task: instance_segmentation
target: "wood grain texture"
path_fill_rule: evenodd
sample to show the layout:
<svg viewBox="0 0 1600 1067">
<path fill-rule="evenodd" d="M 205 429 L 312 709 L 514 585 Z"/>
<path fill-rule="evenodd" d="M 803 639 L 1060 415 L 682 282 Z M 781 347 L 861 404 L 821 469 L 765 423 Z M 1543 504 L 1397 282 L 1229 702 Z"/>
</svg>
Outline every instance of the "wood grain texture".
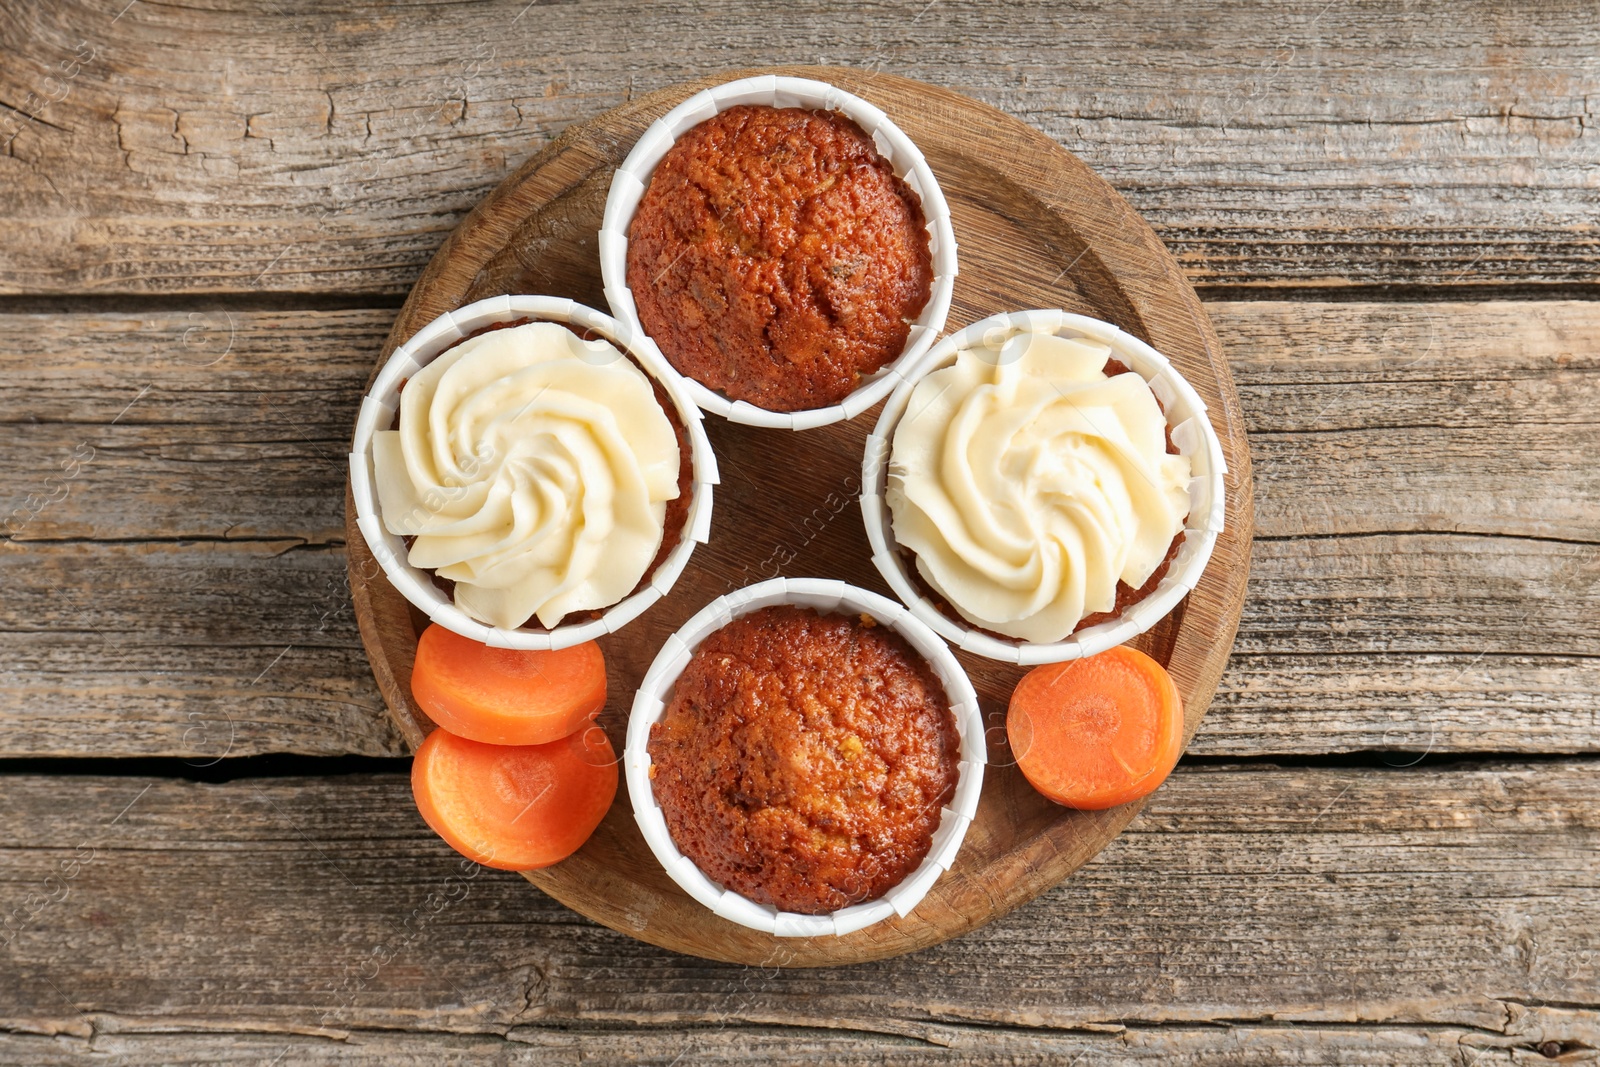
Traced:
<svg viewBox="0 0 1600 1067">
<path fill-rule="evenodd" d="M 1252 301 L 1207 303 L 1239 391 L 1254 462 L 1258 537 L 1274 538 L 1432 530 L 1600 542 L 1600 388 L 1600 303 L 1580 301 L 1381 303 Z M 131 539 L 248 538 L 326 543 L 342 540 L 345 453 L 363 385 L 396 313 L 378 309 L 341 311 L 158 311 L 141 314 L 0 314 L 0 526 L 17 539 Z"/>
<path fill-rule="evenodd" d="M 259 752 L 390 755 L 404 750 L 373 686 L 351 612 L 344 554 L 340 549 L 303 548 L 296 542 L 47 542 L 24 545 L 0 541 L 0 574 L 9 585 L 0 613 L 0 634 L 7 650 L 0 671 L 0 723 L 8 732 L 2 751 L 9 756 L 180 755 L 198 765 Z"/>
<path fill-rule="evenodd" d="M 1239 385 L 1257 471 L 1257 533 L 1263 537 L 1421 531 L 1498 534 L 1600 543 L 1600 363 L 1600 304 L 1567 302 L 1388 305 L 1281 302 L 1215 304 L 1212 312 Z"/>
<path fill-rule="evenodd" d="M 437 1064 L 553 1067 L 610 1065 L 753 1064 L 816 1067 L 1041 1067 L 1077 1063 L 1198 1067 L 1276 1067 L 1287 1062 L 1302 1067 L 1438 1067 L 1503 1067 L 1551 1063 L 1539 1048 L 1564 1049 L 1565 1043 L 1544 1033 L 1590 1034 L 1592 1022 L 1581 1013 L 1558 1009 L 1532 1009 L 1528 1019 L 1502 1033 L 1452 1026 L 1433 1026 L 1308 1024 L 1115 1026 L 1100 1032 L 1042 1032 L 994 1027 L 930 1027 L 920 1039 L 840 1029 L 723 1024 L 693 1029 L 683 1026 L 513 1028 L 503 1037 L 365 1031 L 325 1036 L 294 1033 L 208 1032 L 139 1033 L 120 1030 L 123 1020 L 101 1014 L 89 1016 L 64 1035 L 0 1034 L 0 1058 L 41 1067 L 99 1064 L 209 1067 L 216 1064 L 379 1065 L 383 1067 L 432 1067 Z M 1571 1053 L 1556 1052 L 1556 1063 L 1593 1062 L 1575 1038 Z"/>
<path fill-rule="evenodd" d="M 914 958 L 821 974 L 737 970 L 670 956 L 590 925 L 491 871 L 440 910 L 456 860 L 415 821 L 401 777 L 202 786 L 140 779 L 4 779 L 0 787 L 0 1061 L 33 1063 L 578 1062 L 1531 1064 L 1594 1061 L 1599 1047 L 1592 765 L 1543 762 L 1528 768 L 1183 768 L 1129 832 L 1073 879 L 1018 914 Z M 1597 11 L 1580 3 L 1373 6 L 1352 0 L 1126 6 L 975 2 L 756 5 L 745 1 L 489 5 L 100 2 L 0 6 L 0 294 L 317 294 L 401 294 L 470 205 L 566 127 L 651 89 L 740 64 L 817 61 L 874 67 L 942 84 L 1021 116 L 1088 161 L 1151 220 L 1197 284 L 1287 290 L 1304 285 L 1595 285 Z M 1295 304 L 1212 304 L 1254 437 L 1261 544 L 1237 651 L 1191 754 L 1326 753 L 1360 748 L 1557 753 L 1600 749 L 1590 561 L 1594 543 L 1594 304 Z M 125 302 L 137 315 L 0 316 L 0 502 L 30 542 L 2 545 L 0 748 L 6 755 L 181 754 L 207 764 L 221 751 L 396 752 L 348 615 L 324 615 L 343 580 L 336 470 L 365 370 L 393 312 L 260 313 L 231 354 L 261 360 L 221 390 L 205 367 L 227 320 L 199 304 Z M 15 938 L 18 912 L 84 846 L 97 851 Z M 266 376 L 303 366 L 329 388 L 270 400 L 260 395 Z M 63 480 L 80 444 L 95 457 Z"/>
<path fill-rule="evenodd" d="M 832 68 L 797 67 L 745 72 L 817 78 L 863 96 L 888 113 L 938 168 L 961 256 L 947 329 L 954 330 L 1000 310 L 1055 306 L 1115 323 L 1159 349 L 1205 401 L 1225 465 L 1226 520 L 1203 576 L 1177 609 L 1134 642 L 1165 665 L 1182 697 L 1187 740 L 1198 729 L 1224 667 L 1244 598 L 1253 522 L 1250 461 L 1242 417 L 1225 358 L 1198 299 L 1159 240 L 1119 195 L 1074 157 L 1015 118 L 923 83 Z M 670 879 L 647 846 L 621 793 L 595 834 L 568 860 L 524 875 L 545 892 L 590 918 L 657 945 L 729 962 L 781 966 L 836 966 L 913 952 L 966 933 L 1032 899 L 1088 860 L 1138 812 L 1139 801 L 1096 812 L 1068 810 L 1041 797 L 1015 767 L 1004 742 L 1005 704 L 1024 670 L 958 652 L 990 723 L 982 799 L 953 864 L 912 911 L 842 937 L 782 938 L 719 918 Z M 668 637 L 715 597 L 772 575 L 838 578 L 888 595 L 860 523 L 830 521 L 850 506 L 874 413 L 801 433 L 766 431 L 713 418 L 707 428 L 720 470 L 709 544 L 699 548 L 670 592 L 641 619 L 599 641 L 607 660 L 609 690 L 626 703 Z M 443 312 L 501 293 L 543 293 L 593 302 L 601 283 L 595 240 L 613 170 L 650 123 L 713 81 L 703 80 L 655 92 L 576 127 L 495 189 L 451 235 L 408 296 L 385 345 L 384 357 Z M 346 535 L 355 613 L 379 689 L 408 744 L 415 747 L 434 726 L 412 697 L 410 675 L 418 636 L 428 623 L 377 571 L 347 495 Z M 1039 270 L 1048 251 L 1072 253 L 1071 268 Z M 626 718 L 605 721 L 618 752 L 624 748 Z"/>
<path fill-rule="evenodd" d="M 8 966 L 0 969 L 0 1031 L 58 1035 L 51 1056 L 157 1058 L 328 1056 L 335 1043 L 355 1056 L 521 1056 L 531 1047 L 554 1058 L 592 1052 L 596 1060 L 792 1061 L 814 1046 L 823 1062 L 918 1062 L 1031 1063 L 1086 1053 L 1084 1062 L 1379 1063 L 1525 1062 L 1544 1041 L 1600 1047 L 1600 783 L 1591 760 L 1382 771 L 1245 766 L 1180 769 L 1124 835 L 1070 880 L 1012 916 L 915 956 L 823 972 L 720 965 L 655 949 L 576 917 L 510 875 L 464 865 L 416 816 L 403 774 L 196 784 L 157 779 L 9 777 L 0 797 L 0 928 Z M 31 1059 L 42 1041 L 0 1037 L 0 1056 Z"/>
<path fill-rule="evenodd" d="M 342 540 L 342 492 L 353 419 L 372 360 L 394 312 L 240 312 L 213 310 L 104 315 L 0 315 L 0 532 L 15 540 L 130 540 L 241 539 L 295 541 L 319 545 Z"/>
<path fill-rule="evenodd" d="M 1600 564 L 1591 546 L 1480 536 L 1390 535 L 1260 542 L 1255 546 L 1251 583 L 1230 664 L 1190 752 L 1210 756 L 1338 753 L 1347 751 L 1560 753 L 1600 751 L 1600 657 Z M 0 747 L 9 756 L 178 755 L 202 764 L 219 756 L 284 751 L 324 754 L 403 755 L 405 745 L 382 711 L 350 609 L 344 552 L 284 542 L 0 543 L 0 574 L 9 594 L 0 604 L 0 632 L 8 652 L 0 668 Z M 623 722 L 628 704 L 620 695 L 607 710 L 608 721 Z M 829 538 L 798 562 L 821 566 Z M 860 518 L 849 509 L 827 522 L 852 529 Z M 792 528 L 808 533 L 801 515 Z"/>
<path fill-rule="evenodd" d="M 1593 412 L 1600 409 L 1600 303 L 1574 302 L 1383 304 L 1227 302 L 1206 305 L 1224 340 L 1251 432 L 1261 534 L 1235 653 L 1192 752 L 1223 756 L 1356 750 L 1570 752 L 1600 749 L 1600 659 L 1594 658 L 1595 546 L 1538 540 L 1545 535 L 1591 542 L 1600 528 L 1600 496 L 1585 457 L 1600 450 Z M 395 313 L 376 311 L 0 315 L 0 517 L 9 516 L 15 540 L 0 557 L 13 596 L 0 610 L 10 654 L 0 668 L 0 747 L 10 755 L 171 754 L 207 761 L 230 735 L 235 756 L 267 751 L 403 753 L 399 735 L 382 719 L 348 608 L 339 489 L 356 400 Z M 1426 474 L 1452 515 L 1414 509 L 1419 465 L 1391 436 L 1420 415 L 1438 422 L 1430 443 L 1444 457 L 1495 455 L 1508 466 L 1491 478 L 1475 463 L 1438 463 Z M 252 610 L 236 614 L 208 586 L 219 581 L 249 592 Z M 792 518 L 787 537 L 804 540 L 826 516 Z M 47 606 L 54 600 L 93 609 L 84 626 Z M 1561 454 L 1521 451 L 1522 440 L 1567 443 Z M 95 450 L 70 479 L 66 468 L 84 444 Z M 258 675 L 291 643 L 294 651 L 252 686 Z M 853 505 L 826 522 L 859 523 Z M 1315 479 L 1319 492 L 1296 495 L 1299 479 Z"/>
<path fill-rule="evenodd" d="M 1258 286 L 1420 283 L 1467 288 L 1495 283 L 1592 285 L 1600 278 L 1594 99 L 1600 98 L 1600 12 L 1578 0 L 1521 6 L 1514 15 L 1490 0 L 1389 9 L 1349 0 L 1296 0 L 1262 11 L 1222 0 L 1161 7 L 984 0 L 837 5 L 826 0 L 549 4 L 226 3 L 178 6 L 121 0 L 78 0 L 55 4 L 10 4 L 0 15 L 1 178 L 10 192 L 0 224 L 0 292 L 404 292 L 445 235 L 487 190 L 566 128 L 653 89 L 719 70 L 777 63 L 823 63 L 889 71 L 956 89 L 1026 120 L 1092 164 L 1150 219 L 1195 283 Z"/>
</svg>

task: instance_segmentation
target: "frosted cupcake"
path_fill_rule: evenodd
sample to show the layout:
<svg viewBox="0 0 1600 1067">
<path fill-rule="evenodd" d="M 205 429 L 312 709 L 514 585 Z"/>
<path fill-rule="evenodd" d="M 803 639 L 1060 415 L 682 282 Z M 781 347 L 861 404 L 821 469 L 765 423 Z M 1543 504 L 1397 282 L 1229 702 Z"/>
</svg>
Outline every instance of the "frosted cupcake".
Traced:
<svg viewBox="0 0 1600 1067">
<path fill-rule="evenodd" d="M 490 329 L 455 343 L 405 382 L 394 429 L 372 434 L 373 478 L 385 530 L 408 539 L 407 563 L 426 572 L 470 619 L 505 630 L 534 627 L 552 630 L 566 623 L 588 620 L 633 593 L 681 540 L 691 496 L 691 452 L 683 422 L 658 384 L 606 338 L 553 322 L 524 321 Z"/>
<path fill-rule="evenodd" d="M 1020 663 L 1073 658 L 1128 639 L 1166 614 L 1198 578 L 1221 523 L 1220 457 L 1213 454 L 1204 406 L 1159 354 L 1108 324 L 1058 312 L 1030 312 L 996 316 L 941 342 L 892 397 L 867 448 L 863 508 L 878 567 L 917 615 L 963 647 Z"/>
</svg>

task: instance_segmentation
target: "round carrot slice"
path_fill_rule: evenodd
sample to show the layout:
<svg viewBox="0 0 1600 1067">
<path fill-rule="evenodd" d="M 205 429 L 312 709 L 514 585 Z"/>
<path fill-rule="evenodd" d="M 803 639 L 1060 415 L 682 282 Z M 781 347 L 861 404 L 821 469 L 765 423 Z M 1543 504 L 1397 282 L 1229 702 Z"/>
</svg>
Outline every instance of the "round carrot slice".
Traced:
<svg viewBox="0 0 1600 1067">
<path fill-rule="evenodd" d="M 603 708 L 607 697 L 604 657 L 594 641 L 558 651 L 526 651 L 494 648 L 431 624 L 420 637 L 412 677 L 412 692 L 420 707 L 441 727 L 461 737 L 498 745 L 541 745 L 572 734 L 592 720 Z"/>
<path fill-rule="evenodd" d="M 412 787 L 417 806 L 427 824 L 458 852 L 481 864 L 505 870 L 526 870 L 547 867 L 571 855 L 590 837 L 610 807 L 619 781 L 615 753 L 603 730 L 594 726 L 553 742 L 534 746 L 498 746 L 465 739 L 438 728 L 418 748 L 412 770 Z"/>
<path fill-rule="evenodd" d="M 1134 648 L 1118 646 L 1089 658 L 1036 668 L 1026 675 L 1012 693 L 1007 716 L 1007 737 L 1020 770 L 1037 791 L 1056 802 L 1072 808 L 1095 810 L 1113 807 L 1148 795 L 1167 778 L 1181 754 L 1184 726 L 1181 699 L 1174 682 L 1160 664 Z"/>
</svg>

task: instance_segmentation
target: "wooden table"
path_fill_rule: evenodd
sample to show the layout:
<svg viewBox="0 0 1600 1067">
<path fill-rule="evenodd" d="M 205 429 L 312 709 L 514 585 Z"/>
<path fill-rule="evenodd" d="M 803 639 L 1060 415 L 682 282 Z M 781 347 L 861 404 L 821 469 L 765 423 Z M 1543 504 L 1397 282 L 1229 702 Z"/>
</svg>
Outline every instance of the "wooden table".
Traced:
<svg viewBox="0 0 1600 1067">
<path fill-rule="evenodd" d="M 8 535 L 0 543 L 0 1063 L 1074 1063 L 1530 1063 L 1600 1057 L 1600 135 L 1600 12 L 1571 0 L 1509 14 L 1488 3 L 1400 6 L 1343 0 L 1060 8 L 1006 2 L 406 5 L 75 0 L 0 10 L 0 501 Z M 401 742 L 383 713 L 350 613 L 340 533 L 344 458 L 358 394 L 400 299 L 446 233 L 486 190 L 565 127 L 647 90 L 721 68 L 810 61 L 884 69 L 952 87 L 1032 121 L 1099 170 L 1153 222 L 1210 304 L 1250 420 L 1258 518 L 1250 599 L 1218 700 L 1179 770 L 1124 836 L 1063 886 L 971 936 L 908 958 L 831 972 L 730 968 L 656 950 L 578 918 L 511 875 L 463 865 L 414 814 Z"/>
</svg>

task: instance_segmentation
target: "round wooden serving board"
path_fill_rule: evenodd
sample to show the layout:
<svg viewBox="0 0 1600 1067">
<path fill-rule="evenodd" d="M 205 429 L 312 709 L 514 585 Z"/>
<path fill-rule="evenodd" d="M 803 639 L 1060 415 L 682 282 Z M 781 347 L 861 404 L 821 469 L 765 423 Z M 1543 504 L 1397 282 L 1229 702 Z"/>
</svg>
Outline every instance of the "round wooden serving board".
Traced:
<svg viewBox="0 0 1600 1067">
<path fill-rule="evenodd" d="M 953 214 L 960 269 L 947 330 L 955 330 L 998 311 L 1054 306 L 1110 321 L 1166 354 L 1206 400 L 1228 464 L 1226 527 L 1199 588 L 1138 644 L 1167 666 L 1185 698 L 1188 737 L 1198 728 L 1230 651 L 1244 597 L 1253 517 L 1249 456 L 1238 401 L 1220 345 L 1198 299 L 1153 231 L 1110 186 L 1044 134 L 1001 112 L 944 89 L 893 76 L 828 67 L 736 72 L 652 93 L 566 131 L 493 191 L 449 237 L 411 292 L 388 338 L 382 358 L 434 317 L 472 301 L 504 293 L 563 295 L 604 310 L 596 237 L 612 172 L 649 123 L 707 84 L 758 73 L 789 74 L 829 81 L 878 105 L 919 145 L 941 183 Z M 983 701 L 990 759 L 979 811 L 956 861 L 911 915 L 840 938 L 780 939 L 721 920 L 682 892 L 658 865 L 637 830 L 624 786 L 595 836 L 569 860 L 525 877 L 563 904 L 613 929 L 673 950 L 736 963 L 787 966 L 841 965 L 912 952 L 974 929 L 1053 887 L 1112 840 L 1138 812 L 1139 803 L 1095 813 L 1067 810 L 1039 797 L 1014 767 L 1005 741 L 1004 713 L 1020 669 L 960 654 Z M 775 575 L 839 578 L 892 596 L 872 565 L 857 500 L 863 443 L 878 414 L 876 409 L 848 422 L 802 432 L 756 429 L 708 417 L 707 428 L 721 467 L 710 543 L 700 546 L 670 595 L 626 629 L 601 641 L 609 669 L 610 700 L 601 720 L 620 754 L 634 688 L 662 644 L 691 614 L 720 594 Z M 347 494 L 347 532 L 353 600 L 372 667 L 395 721 L 414 748 L 433 727 L 410 696 L 410 674 L 422 618 L 384 580 L 357 528 Z"/>
</svg>

